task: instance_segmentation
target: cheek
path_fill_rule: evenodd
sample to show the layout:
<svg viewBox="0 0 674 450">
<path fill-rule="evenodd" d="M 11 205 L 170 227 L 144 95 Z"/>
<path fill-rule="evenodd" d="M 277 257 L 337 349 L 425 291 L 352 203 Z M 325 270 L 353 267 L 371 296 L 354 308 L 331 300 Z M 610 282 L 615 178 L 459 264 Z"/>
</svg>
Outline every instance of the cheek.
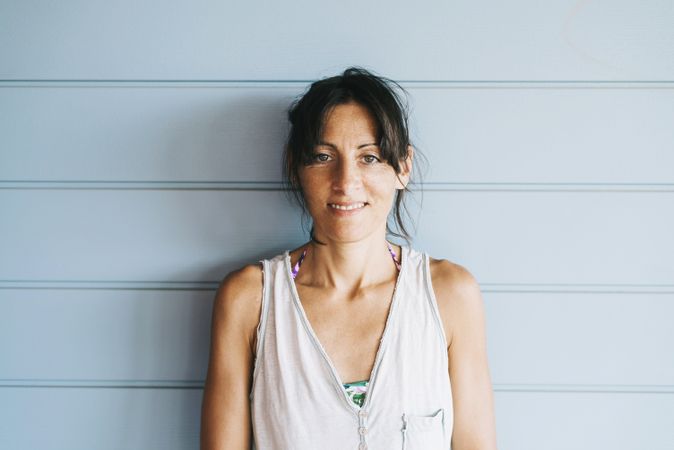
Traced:
<svg viewBox="0 0 674 450">
<path fill-rule="evenodd" d="M 381 195 L 392 195 L 395 193 L 395 189 L 397 185 L 397 179 L 395 173 L 391 170 L 385 170 L 387 171 L 382 171 L 376 174 L 376 176 L 371 177 L 368 184 L 371 189 L 377 191 Z"/>
<path fill-rule="evenodd" d="M 299 182 L 302 189 L 304 199 L 307 205 L 311 205 L 315 203 L 320 201 L 322 187 L 326 184 L 314 176 L 300 173 L 298 177 Z"/>
<path fill-rule="evenodd" d="M 301 188 L 304 192 L 308 191 L 310 186 L 311 186 L 311 177 L 307 175 L 307 172 L 303 170 L 299 170 L 301 171 L 298 171 L 298 177 L 297 177 L 299 184 Z"/>
</svg>

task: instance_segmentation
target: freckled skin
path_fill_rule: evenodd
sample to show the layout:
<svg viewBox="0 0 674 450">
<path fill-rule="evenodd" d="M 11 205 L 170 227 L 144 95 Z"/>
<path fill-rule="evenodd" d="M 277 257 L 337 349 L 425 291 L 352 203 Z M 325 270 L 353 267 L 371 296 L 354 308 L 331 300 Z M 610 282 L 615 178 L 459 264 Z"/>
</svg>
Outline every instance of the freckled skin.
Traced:
<svg viewBox="0 0 674 450">
<path fill-rule="evenodd" d="M 314 161 L 310 164 L 299 168 L 299 177 L 310 214 L 314 220 L 315 232 L 318 239 L 323 241 L 354 242 L 384 231 L 387 218 L 395 197 L 396 189 L 404 188 L 395 171 L 380 155 L 377 143 L 377 130 L 375 120 L 366 108 L 358 103 L 353 102 L 336 106 L 327 117 L 321 141 L 335 146 L 319 145 L 314 149 Z M 367 202 L 366 206 L 355 213 L 347 215 L 337 213 L 328 203 L 351 203 L 353 202 Z M 405 184 L 408 178 L 408 174 L 400 174 L 400 178 Z"/>
</svg>

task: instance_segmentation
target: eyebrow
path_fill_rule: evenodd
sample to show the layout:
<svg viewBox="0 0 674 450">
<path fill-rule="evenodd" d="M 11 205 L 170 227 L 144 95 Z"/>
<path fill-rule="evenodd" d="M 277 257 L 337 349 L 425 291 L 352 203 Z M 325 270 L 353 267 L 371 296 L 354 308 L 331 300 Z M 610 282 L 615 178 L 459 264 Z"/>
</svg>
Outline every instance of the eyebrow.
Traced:
<svg viewBox="0 0 674 450">
<path fill-rule="evenodd" d="M 319 140 L 318 145 L 322 145 L 334 148 L 336 148 L 336 145 L 333 144 L 328 142 L 320 141 Z M 358 149 L 373 145 L 375 146 L 379 145 L 376 143 L 366 143 L 358 146 Z"/>
</svg>

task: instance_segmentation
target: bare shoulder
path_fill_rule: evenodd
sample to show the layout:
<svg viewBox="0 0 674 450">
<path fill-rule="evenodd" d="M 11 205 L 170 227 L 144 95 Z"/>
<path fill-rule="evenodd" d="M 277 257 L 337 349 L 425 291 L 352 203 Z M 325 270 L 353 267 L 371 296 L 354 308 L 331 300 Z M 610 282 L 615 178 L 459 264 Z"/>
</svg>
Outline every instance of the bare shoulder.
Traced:
<svg viewBox="0 0 674 450">
<path fill-rule="evenodd" d="M 250 448 L 251 436 L 249 394 L 254 366 L 254 342 L 261 304 L 263 276 L 260 265 L 247 265 L 228 274 L 219 284 L 213 304 L 210 353 L 202 403 L 202 415 L 200 439 L 202 449 L 229 448 Z"/>
<path fill-rule="evenodd" d="M 260 264 L 249 264 L 228 274 L 220 283 L 216 293 L 213 308 L 213 315 L 214 325 L 218 323 L 225 326 L 230 330 L 236 333 L 244 333 L 248 339 L 252 352 L 255 348 L 255 332 L 258 324 L 261 311 L 263 276 Z"/>
<path fill-rule="evenodd" d="M 228 294 L 238 294 L 231 296 L 231 299 L 245 297 L 258 297 L 261 301 L 261 290 L 263 277 L 261 264 L 249 264 L 229 273 L 220 283 L 218 290 L 218 298 L 223 297 L 228 297 Z"/>
<path fill-rule="evenodd" d="M 431 260 L 431 274 L 433 286 L 447 338 L 448 371 L 451 382 L 454 416 L 454 429 L 452 437 L 452 448 L 473 449 L 496 449 L 495 425 L 492 386 L 489 370 L 486 341 L 486 329 L 485 312 L 479 284 L 470 271 L 461 265 L 444 260 Z"/>
<path fill-rule="evenodd" d="M 479 285 L 476 279 L 468 269 L 461 265 L 445 259 L 437 259 L 431 258 L 430 263 L 431 275 L 433 286 L 436 296 L 440 296 L 449 301 L 448 294 L 463 294 L 462 296 L 473 294 L 479 290 Z M 437 301 L 442 301 L 439 297 Z"/>
<path fill-rule="evenodd" d="M 432 285 L 447 338 L 448 345 L 451 345 L 452 337 L 458 326 L 475 321 L 481 321 L 483 314 L 483 302 L 480 287 L 475 277 L 467 268 L 459 264 L 443 259 L 430 258 L 430 268 Z"/>
</svg>

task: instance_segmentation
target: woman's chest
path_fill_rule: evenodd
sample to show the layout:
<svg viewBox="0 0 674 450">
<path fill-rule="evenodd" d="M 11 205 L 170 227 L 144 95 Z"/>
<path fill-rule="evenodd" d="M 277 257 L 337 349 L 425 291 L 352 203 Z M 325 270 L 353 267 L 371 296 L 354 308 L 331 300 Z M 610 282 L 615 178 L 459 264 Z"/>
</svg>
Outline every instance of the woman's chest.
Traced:
<svg viewBox="0 0 674 450">
<path fill-rule="evenodd" d="M 304 312 L 311 328 L 340 376 L 342 382 L 349 382 L 367 380 L 371 373 L 382 336 L 386 326 L 392 297 L 392 288 L 375 290 L 349 298 L 341 298 L 309 289 L 298 290 Z"/>
</svg>

